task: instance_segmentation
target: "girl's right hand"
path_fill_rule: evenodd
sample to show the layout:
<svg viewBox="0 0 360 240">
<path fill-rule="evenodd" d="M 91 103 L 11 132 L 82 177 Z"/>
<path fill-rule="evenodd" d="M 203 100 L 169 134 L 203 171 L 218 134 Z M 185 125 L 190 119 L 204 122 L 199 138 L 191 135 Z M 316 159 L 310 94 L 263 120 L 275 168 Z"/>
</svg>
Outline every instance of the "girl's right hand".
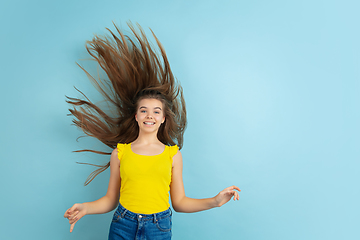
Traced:
<svg viewBox="0 0 360 240">
<path fill-rule="evenodd" d="M 69 219 L 69 223 L 71 224 L 70 228 L 70 232 L 72 232 L 74 227 L 75 223 L 84 216 L 86 215 L 86 210 L 84 204 L 75 204 L 65 212 L 64 217 Z"/>
</svg>

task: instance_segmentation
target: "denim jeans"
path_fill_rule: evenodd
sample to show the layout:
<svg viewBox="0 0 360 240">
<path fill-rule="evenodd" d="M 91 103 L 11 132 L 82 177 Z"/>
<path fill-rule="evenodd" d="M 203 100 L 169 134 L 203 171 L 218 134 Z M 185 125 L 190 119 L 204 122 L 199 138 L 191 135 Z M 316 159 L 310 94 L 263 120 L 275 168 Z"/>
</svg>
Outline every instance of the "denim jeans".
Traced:
<svg viewBox="0 0 360 240">
<path fill-rule="evenodd" d="M 126 209 L 119 204 L 117 210 L 115 211 L 109 232 L 109 240 L 170 240 L 172 235 L 171 231 L 172 223 L 171 219 L 172 213 L 170 208 L 165 211 L 153 214 L 140 214 L 134 213 Z"/>
</svg>

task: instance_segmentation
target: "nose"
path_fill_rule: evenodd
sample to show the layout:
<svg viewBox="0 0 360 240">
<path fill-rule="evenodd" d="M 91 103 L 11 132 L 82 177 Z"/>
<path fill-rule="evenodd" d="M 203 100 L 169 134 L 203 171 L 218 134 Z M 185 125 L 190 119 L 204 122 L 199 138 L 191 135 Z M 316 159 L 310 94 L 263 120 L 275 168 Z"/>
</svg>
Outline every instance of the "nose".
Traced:
<svg viewBox="0 0 360 240">
<path fill-rule="evenodd" d="M 152 119 L 152 115 L 149 111 L 146 116 L 147 119 Z"/>
</svg>

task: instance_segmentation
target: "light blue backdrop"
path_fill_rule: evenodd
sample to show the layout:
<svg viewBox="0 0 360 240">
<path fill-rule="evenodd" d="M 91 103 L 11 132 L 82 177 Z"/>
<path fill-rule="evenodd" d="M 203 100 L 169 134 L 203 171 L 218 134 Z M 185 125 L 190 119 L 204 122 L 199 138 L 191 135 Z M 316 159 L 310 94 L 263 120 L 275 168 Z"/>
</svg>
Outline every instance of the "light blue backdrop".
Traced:
<svg viewBox="0 0 360 240">
<path fill-rule="evenodd" d="M 173 239 L 244 239 L 248 240 L 359 239 L 359 180 L 360 108 L 359 1 L 208 1 L 83 1 L 29 1 L 3 1 L 0 6 L 1 128 L 1 176 L 1 192 L 0 239 L 106 239 L 112 214 L 88 216 L 76 224 L 74 232 L 70 235 L 68 222 L 63 218 L 64 211 L 75 202 L 91 201 L 105 195 L 109 171 L 100 175 L 87 188 L 82 185 L 93 167 L 77 165 L 76 161 L 105 162 L 109 159 L 89 154 L 77 154 L 70 151 L 88 147 L 102 149 L 99 143 L 90 139 L 74 141 L 82 133 L 71 125 L 71 118 L 66 116 L 68 106 L 65 102 L 65 95 L 77 96 L 74 85 L 90 96 L 97 94 L 84 73 L 74 63 L 88 57 L 83 44 L 95 34 L 105 33 L 105 26 L 113 29 L 112 20 L 126 30 L 126 21 L 139 22 L 144 28 L 151 27 L 164 45 L 174 72 L 184 87 L 189 123 L 182 152 L 184 159 L 184 181 L 187 195 L 194 198 L 210 197 L 229 185 L 236 184 L 241 188 L 240 201 L 232 202 L 220 208 L 193 214 L 174 213 Z"/>
</svg>

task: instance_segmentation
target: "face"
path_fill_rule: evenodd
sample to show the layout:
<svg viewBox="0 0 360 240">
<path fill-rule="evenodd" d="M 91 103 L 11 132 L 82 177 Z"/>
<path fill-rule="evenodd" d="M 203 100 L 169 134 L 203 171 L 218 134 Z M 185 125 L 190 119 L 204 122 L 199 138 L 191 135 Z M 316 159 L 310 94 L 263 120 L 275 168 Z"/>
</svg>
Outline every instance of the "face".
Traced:
<svg viewBox="0 0 360 240">
<path fill-rule="evenodd" d="M 138 106 L 137 112 L 135 116 L 135 118 L 138 123 L 140 131 L 149 132 L 157 132 L 160 126 L 165 120 L 163 105 L 161 101 L 156 99 L 143 99 L 139 101 Z"/>
</svg>

